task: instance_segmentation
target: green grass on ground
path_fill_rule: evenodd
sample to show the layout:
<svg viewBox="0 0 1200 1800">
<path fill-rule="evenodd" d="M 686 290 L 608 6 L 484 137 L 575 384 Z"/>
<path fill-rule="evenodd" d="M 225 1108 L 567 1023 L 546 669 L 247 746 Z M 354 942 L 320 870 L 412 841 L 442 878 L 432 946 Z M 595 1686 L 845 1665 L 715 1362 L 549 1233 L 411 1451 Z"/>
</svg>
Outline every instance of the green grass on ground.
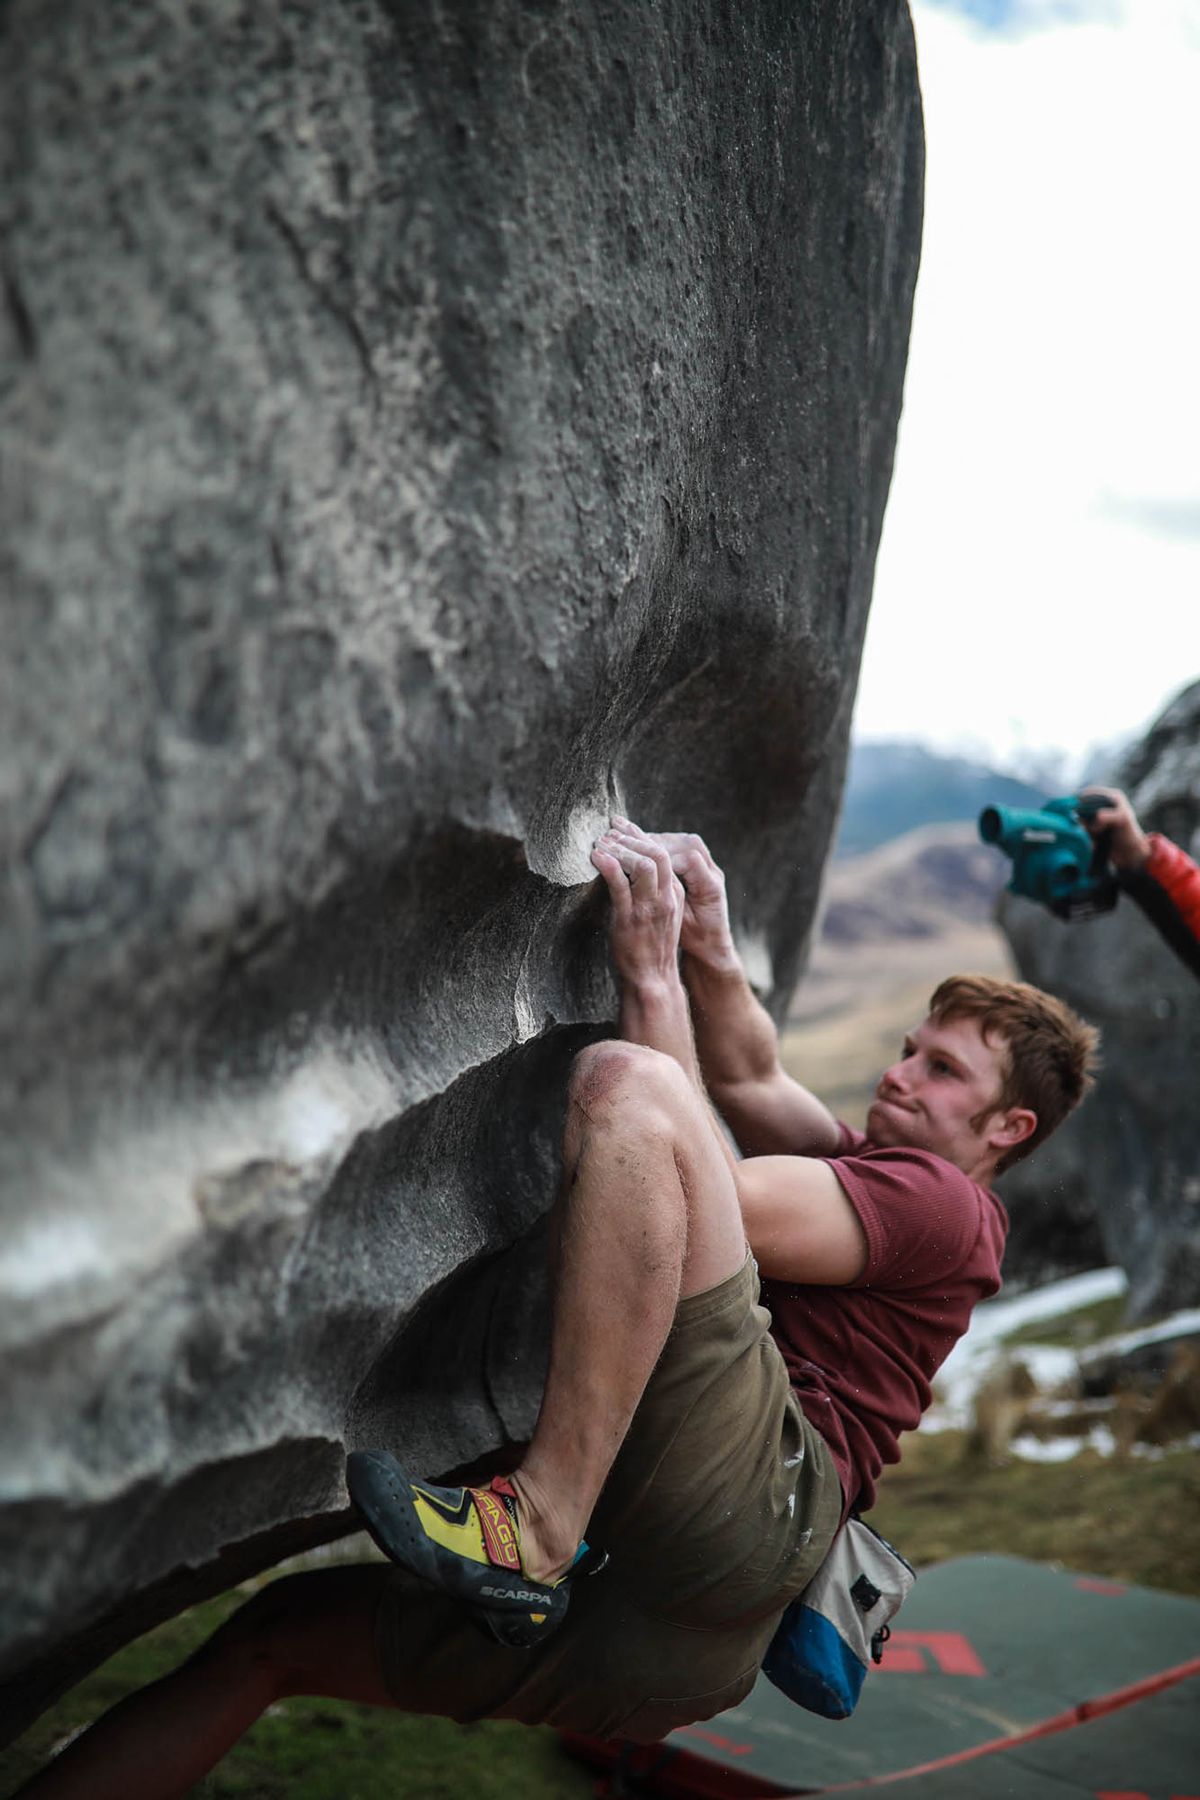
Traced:
<svg viewBox="0 0 1200 1800">
<path fill-rule="evenodd" d="M 459 1800 L 465 1794 L 484 1800 L 592 1800 L 596 1776 L 562 1751 L 555 1732 L 498 1721 L 469 1726 L 318 1699 L 294 1698 L 273 1707 L 193 1793 L 208 1800 Z M 259 1583 L 253 1583 L 180 1614 L 121 1651 L 46 1712 L 16 1745 L 0 1753 L 0 1794 L 8 1796 L 46 1762 L 61 1743 L 129 1693 L 169 1672 L 198 1647 Z"/>
</svg>

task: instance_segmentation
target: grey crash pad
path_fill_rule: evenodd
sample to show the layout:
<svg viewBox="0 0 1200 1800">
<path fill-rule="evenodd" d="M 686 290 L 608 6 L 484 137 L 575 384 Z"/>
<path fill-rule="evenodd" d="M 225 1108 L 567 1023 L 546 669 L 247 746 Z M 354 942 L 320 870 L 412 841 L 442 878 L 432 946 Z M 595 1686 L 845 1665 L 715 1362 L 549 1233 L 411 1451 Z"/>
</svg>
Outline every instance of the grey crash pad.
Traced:
<svg viewBox="0 0 1200 1800">
<path fill-rule="evenodd" d="M 810 1793 L 888 1778 L 903 1790 L 946 1796 L 1038 1795 L 1068 1797 L 1107 1791 L 1159 1800 L 1200 1796 L 1200 1758 L 1193 1749 L 1200 1731 L 1200 1601 L 1048 1567 L 1018 1558 L 986 1555 L 955 1559 L 922 1572 L 879 1668 L 871 1673 L 855 1715 L 837 1724 L 805 1713 L 761 1678 L 746 1701 L 714 1719 L 673 1732 L 666 1745 L 677 1751 L 670 1789 L 676 1792 L 729 1792 Z M 1132 1688 L 1140 1697 L 1116 1711 L 1078 1724 L 1071 1715 Z M 1025 1734 L 1066 1715 L 1071 1729 L 1021 1744 Z M 1159 1681 L 1191 1664 L 1194 1674 L 1158 1692 Z M 1104 1780 L 1108 1741 L 1112 1740 L 1114 1781 Z M 1133 1772 L 1124 1788 L 1115 1777 L 1117 1763 Z M 1137 1765 L 1154 1773 L 1150 1785 L 1135 1779 Z M 690 1768 L 693 1787 L 675 1785 Z M 1096 1785 L 1082 1785 L 1095 1762 Z"/>
<path fill-rule="evenodd" d="M 900 1800 L 1029 1800 L 1200 1800 L 1200 1673 L 1067 1730 L 1013 1745 L 1000 1753 L 985 1755 L 887 1784 Z"/>
</svg>

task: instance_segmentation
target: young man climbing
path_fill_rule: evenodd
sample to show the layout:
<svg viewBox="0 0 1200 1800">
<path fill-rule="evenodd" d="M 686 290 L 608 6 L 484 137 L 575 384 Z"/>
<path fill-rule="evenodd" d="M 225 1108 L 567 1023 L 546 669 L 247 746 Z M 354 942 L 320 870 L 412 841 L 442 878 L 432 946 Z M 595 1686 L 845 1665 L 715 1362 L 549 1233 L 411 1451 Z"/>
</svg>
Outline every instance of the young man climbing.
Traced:
<svg viewBox="0 0 1200 1800">
<path fill-rule="evenodd" d="M 620 1039 L 591 1046 L 575 1063 L 565 1127 L 549 1370 L 535 1435 L 518 1465 L 488 1487 L 450 1489 L 414 1477 L 382 1448 L 353 1454 L 349 1488 L 376 1539 L 397 1563 L 288 1576 L 259 1593 L 182 1669 L 119 1705 L 34 1781 L 31 1796 L 158 1796 L 185 1792 L 274 1700 L 307 1692 L 467 1720 L 498 1716 L 647 1741 L 734 1704 L 748 1692 L 783 1609 L 817 1569 L 847 1509 L 869 1507 L 879 1472 L 930 1399 L 930 1380 L 981 1299 L 997 1290 L 1006 1217 L 988 1187 L 996 1172 L 1046 1138 L 1087 1091 L 1097 1035 L 1055 1000 L 1027 986 L 964 976 L 945 982 L 880 1083 L 863 1133 L 850 1132 L 781 1068 L 774 1026 L 751 992 L 732 944 L 722 874 L 697 837 L 648 834 L 618 817 L 592 853 L 612 900 L 611 947 L 621 986 Z M 746 1156 L 735 1157 L 709 1103 L 709 1094 Z"/>
</svg>

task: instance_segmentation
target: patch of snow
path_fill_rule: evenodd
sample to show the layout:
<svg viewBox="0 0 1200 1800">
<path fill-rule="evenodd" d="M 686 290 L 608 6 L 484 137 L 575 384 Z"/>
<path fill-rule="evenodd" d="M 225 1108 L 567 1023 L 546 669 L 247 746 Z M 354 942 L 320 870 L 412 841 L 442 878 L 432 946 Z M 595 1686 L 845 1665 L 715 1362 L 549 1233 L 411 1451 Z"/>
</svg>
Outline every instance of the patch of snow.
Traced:
<svg viewBox="0 0 1200 1800">
<path fill-rule="evenodd" d="M 1129 1451 L 1133 1456 L 1145 1460 L 1159 1460 L 1179 1451 L 1200 1449 L 1200 1431 L 1162 1446 L 1134 1442 Z"/>
<path fill-rule="evenodd" d="M 1013 1297 L 985 1302 L 976 1309 L 966 1334 L 958 1341 L 934 1379 L 934 1401 L 922 1420 L 921 1430 L 967 1429 L 971 1424 L 974 1399 L 979 1388 L 1007 1353 L 1004 1340 L 1026 1325 L 1056 1318 L 1126 1292 L 1128 1281 L 1123 1269 L 1110 1268 L 1083 1273 Z M 1038 1385 L 1057 1386 L 1071 1377 L 1077 1366 L 1077 1353 L 1060 1347 L 1023 1344 L 1014 1354 L 1023 1361 Z"/>
<path fill-rule="evenodd" d="M 1023 1344 L 1011 1352 L 1013 1359 L 1024 1364 L 1039 1391 L 1046 1392 L 1061 1388 L 1074 1380 L 1078 1372 L 1078 1355 L 1070 1347 L 1034 1344 Z"/>
<path fill-rule="evenodd" d="M 1023 1327 L 1045 1320 L 1055 1320 L 1127 1290 L 1127 1278 L 1121 1269 L 1112 1268 L 1084 1273 L 1011 1298 L 987 1302 L 977 1308 L 967 1333 L 959 1340 L 934 1379 L 934 1400 L 921 1422 L 923 1432 L 970 1428 L 976 1394 L 984 1382 L 1006 1360 L 1023 1363 L 1041 1394 L 1068 1386 L 1084 1364 L 1094 1359 L 1200 1331 L 1200 1309 L 1186 1309 L 1152 1326 L 1116 1335 L 1079 1351 L 1060 1346 L 1027 1343 L 1009 1347 L 1008 1338 Z M 1043 1440 L 1028 1432 L 1016 1436 L 1009 1446 L 1013 1454 L 1031 1461 L 1054 1462 L 1067 1460 L 1086 1447 L 1108 1456 L 1115 1448 L 1112 1432 L 1099 1423 L 1084 1434 Z M 1085 1402 L 1052 1400 L 1042 1404 L 1048 1416 L 1092 1410 Z M 1136 1443 L 1130 1453 L 1153 1459 L 1172 1450 Z M 1200 1448 L 1200 1433 L 1184 1442 Z M 1096 1402 L 1097 1411 L 1108 1403 Z"/>
<path fill-rule="evenodd" d="M 1111 1456 L 1115 1447 L 1114 1435 L 1106 1426 L 1096 1425 L 1083 1435 L 1042 1439 L 1030 1433 L 1024 1433 L 1014 1437 L 1008 1447 L 1010 1452 L 1023 1460 L 1046 1463 L 1057 1463 L 1070 1460 L 1085 1448 L 1093 1449 L 1103 1456 Z"/>
<path fill-rule="evenodd" d="M 1129 1351 L 1148 1345 L 1200 1332 L 1200 1308 L 1185 1309 L 1154 1325 L 1118 1334 L 1090 1346 L 1078 1353 L 1082 1364 L 1110 1355 L 1122 1355 Z"/>
<path fill-rule="evenodd" d="M 1116 1440 L 1107 1426 L 1097 1424 L 1084 1435 L 1042 1440 L 1030 1433 L 1018 1434 L 1008 1446 L 1011 1453 L 1025 1460 L 1039 1462 L 1056 1462 L 1068 1460 L 1084 1449 L 1091 1449 L 1106 1457 L 1115 1453 Z M 1200 1433 L 1194 1433 L 1185 1438 L 1177 1439 L 1166 1445 L 1154 1445 L 1135 1441 L 1129 1446 L 1128 1455 L 1140 1460 L 1158 1461 L 1179 1451 L 1200 1449 Z"/>
<path fill-rule="evenodd" d="M 1123 1296 L 1128 1290 L 1128 1279 L 1123 1269 L 1111 1267 L 1066 1278 L 1043 1287 L 1008 1298 L 1000 1298 L 985 1302 L 976 1309 L 967 1337 L 977 1339 L 1011 1335 L 1018 1328 L 1079 1310 L 1103 1300 Z"/>
<path fill-rule="evenodd" d="M 1088 1400 L 1068 1398 L 1057 1400 L 1044 1400 L 1039 1402 L 1038 1409 L 1039 1416 L 1050 1419 L 1071 1416 L 1079 1417 L 1091 1414 L 1106 1415 L 1111 1411 L 1111 1401 L 1107 1398 L 1099 1398 Z"/>
</svg>

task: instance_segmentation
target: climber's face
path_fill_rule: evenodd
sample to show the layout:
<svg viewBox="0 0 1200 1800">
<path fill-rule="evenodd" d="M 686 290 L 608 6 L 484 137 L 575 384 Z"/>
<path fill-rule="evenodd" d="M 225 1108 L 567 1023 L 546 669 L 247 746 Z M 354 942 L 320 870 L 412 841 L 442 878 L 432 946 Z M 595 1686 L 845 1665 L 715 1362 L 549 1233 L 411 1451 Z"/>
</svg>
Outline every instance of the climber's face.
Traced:
<svg viewBox="0 0 1200 1800">
<path fill-rule="evenodd" d="M 963 1018 L 937 1019 L 930 1017 L 904 1039 L 901 1054 L 880 1079 L 865 1125 L 870 1140 L 882 1147 L 906 1147 L 930 1151 L 977 1179 L 989 1179 L 1001 1157 L 1036 1128 L 1036 1115 L 1024 1108 L 1001 1109 L 1000 1098 L 1007 1071 L 1008 1048 L 1002 1039 L 984 1037 L 976 1020 Z"/>
</svg>

